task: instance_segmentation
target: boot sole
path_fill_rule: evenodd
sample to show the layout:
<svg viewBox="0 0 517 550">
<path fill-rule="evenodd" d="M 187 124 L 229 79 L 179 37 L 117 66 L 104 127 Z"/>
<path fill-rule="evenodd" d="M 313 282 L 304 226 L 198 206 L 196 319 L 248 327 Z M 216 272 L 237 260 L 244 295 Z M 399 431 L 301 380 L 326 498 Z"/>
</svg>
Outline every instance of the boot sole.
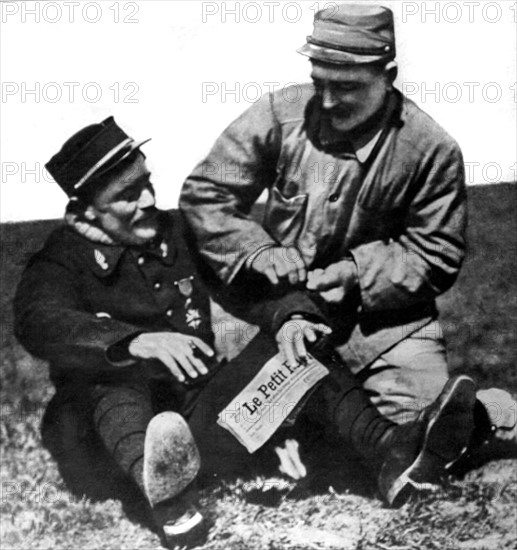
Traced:
<svg viewBox="0 0 517 550">
<path fill-rule="evenodd" d="M 183 491 L 196 477 L 200 468 L 200 455 L 187 423 L 179 414 L 172 412 L 163 412 L 153 418 L 148 426 L 145 439 L 143 476 L 146 493 L 151 506 L 175 497 Z"/>
<path fill-rule="evenodd" d="M 409 497 L 413 490 L 437 490 L 439 481 L 439 477 L 463 455 L 467 449 L 474 427 L 474 418 L 473 413 L 476 396 L 475 385 L 472 379 L 466 376 L 460 376 L 448 381 L 439 397 L 440 403 L 437 409 L 428 422 L 421 451 L 413 462 L 394 482 L 387 495 L 387 500 L 389 504 L 395 507 L 401 506 Z"/>
</svg>

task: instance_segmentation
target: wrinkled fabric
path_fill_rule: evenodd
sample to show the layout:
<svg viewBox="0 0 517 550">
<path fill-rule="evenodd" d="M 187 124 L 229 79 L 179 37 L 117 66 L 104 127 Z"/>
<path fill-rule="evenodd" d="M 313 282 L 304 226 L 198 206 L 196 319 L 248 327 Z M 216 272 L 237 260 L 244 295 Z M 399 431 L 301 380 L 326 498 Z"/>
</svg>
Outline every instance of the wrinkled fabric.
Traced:
<svg viewBox="0 0 517 550">
<path fill-rule="evenodd" d="M 173 410 L 192 420 L 191 425 L 194 436 L 216 444 L 220 436 L 235 454 L 248 459 L 248 452 L 210 417 L 210 424 L 206 423 L 206 409 L 214 402 L 223 409 L 277 351 L 273 335 L 294 312 L 323 320 L 317 306 L 303 293 L 295 291 L 279 296 L 265 295 L 259 285 L 249 291 L 250 304 L 246 304 L 263 330 L 258 338 L 230 363 L 219 362 L 213 358 L 203 358 L 211 373 L 197 379 L 194 385 L 180 384 L 162 363 L 156 360 L 134 360 L 126 351 L 129 341 L 143 332 L 177 332 L 199 337 L 213 348 L 214 341 L 210 301 L 204 273 L 197 262 L 180 214 L 176 211 L 160 212 L 161 240 L 146 247 L 112 246 L 88 240 L 69 226 L 62 226 L 51 234 L 42 249 L 31 258 L 22 276 L 14 299 L 16 336 L 29 352 L 50 362 L 50 375 L 57 389 L 42 423 L 43 440 L 76 486 L 87 473 L 78 470 L 91 468 L 103 453 L 142 488 L 142 459 L 147 425 L 154 415 L 165 410 Z M 210 465 L 215 447 L 200 442 L 206 465 Z M 235 333 L 236 326 L 225 326 L 226 333 Z"/>
<path fill-rule="evenodd" d="M 172 331 L 199 336 L 209 345 L 214 344 L 211 330 L 209 299 L 182 237 L 181 217 L 177 215 L 164 214 L 168 230 L 165 237 L 166 254 L 158 247 L 154 249 L 104 245 L 89 241 L 66 226 L 56 229 L 49 237 L 42 250 L 32 257 L 22 276 L 14 301 L 17 337 L 29 352 L 50 362 L 51 378 L 58 379 L 62 377 L 74 379 L 102 377 L 117 369 L 130 368 L 133 361 L 115 364 L 108 355 L 108 350 L 116 343 L 143 332 Z M 189 305 L 178 285 L 178 281 L 189 279 L 192 288 Z M 196 313 L 196 320 L 189 319 L 188 310 Z"/>
<path fill-rule="evenodd" d="M 164 242 L 153 248 L 140 248 L 104 245 L 89 241 L 68 227 L 60 227 L 51 234 L 41 251 L 33 256 L 23 274 L 14 300 L 16 336 L 29 352 L 50 362 L 50 374 L 54 381 L 65 379 L 72 382 L 123 379 L 138 362 L 133 360 L 119 360 L 112 351 L 142 332 L 170 331 L 199 337 L 212 347 L 214 343 L 208 291 L 190 246 L 186 239 L 182 218 L 177 211 L 163 212 L 161 222 L 165 229 Z M 268 332 L 277 330 L 295 311 L 318 317 L 320 311 L 309 298 L 296 291 L 279 298 L 250 294 L 253 299 L 257 319 Z"/>
<path fill-rule="evenodd" d="M 360 372 L 359 378 L 365 391 L 382 415 L 399 424 L 414 421 L 422 410 L 437 399 L 449 377 L 445 344 L 438 322 L 433 321 L 384 352 L 370 365 Z"/>
<path fill-rule="evenodd" d="M 339 327 L 340 341 L 335 342 L 343 359 L 355 371 L 362 369 L 389 348 L 426 324 L 436 316 L 434 298 L 449 288 L 456 278 L 465 253 L 466 199 L 463 159 L 458 145 L 438 124 L 411 101 L 395 91 L 390 100 L 391 113 L 383 136 L 378 142 L 366 163 L 360 163 L 345 137 L 331 129 L 311 84 L 284 89 L 264 96 L 228 127 L 218 139 L 210 152 L 185 181 L 180 198 L 180 206 L 195 234 L 201 255 L 226 284 L 231 284 L 250 255 L 265 245 L 296 245 L 309 269 L 322 268 L 351 255 L 357 265 L 361 304 L 357 312 L 335 307 L 332 324 Z M 250 214 L 253 205 L 265 189 L 268 193 L 264 218 L 259 224 Z"/>
</svg>

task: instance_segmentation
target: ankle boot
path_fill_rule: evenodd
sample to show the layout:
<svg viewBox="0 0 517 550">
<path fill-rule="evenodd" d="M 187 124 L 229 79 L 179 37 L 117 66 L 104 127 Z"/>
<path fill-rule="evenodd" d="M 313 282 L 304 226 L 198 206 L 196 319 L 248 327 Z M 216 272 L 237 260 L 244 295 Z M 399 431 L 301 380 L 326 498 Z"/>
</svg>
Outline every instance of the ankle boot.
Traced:
<svg viewBox="0 0 517 550">
<path fill-rule="evenodd" d="M 425 489 L 435 489 L 446 472 L 467 450 L 474 428 L 474 409 L 476 398 L 474 381 L 466 376 L 459 376 L 449 380 L 436 400 L 422 411 L 415 421 L 396 426 L 389 431 L 386 438 L 386 450 L 378 478 L 378 485 L 381 495 L 390 506 L 397 507 L 403 504 L 413 492 Z"/>
</svg>

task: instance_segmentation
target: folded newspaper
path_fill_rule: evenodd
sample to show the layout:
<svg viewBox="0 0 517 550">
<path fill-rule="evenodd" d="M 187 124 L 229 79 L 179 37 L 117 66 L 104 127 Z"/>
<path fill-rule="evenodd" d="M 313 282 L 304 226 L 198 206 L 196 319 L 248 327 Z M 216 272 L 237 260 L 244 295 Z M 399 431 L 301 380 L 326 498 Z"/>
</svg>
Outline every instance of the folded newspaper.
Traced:
<svg viewBox="0 0 517 550">
<path fill-rule="evenodd" d="M 307 363 L 299 363 L 294 367 L 283 361 L 279 353 L 269 360 L 249 384 L 219 413 L 217 423 L 232 433 L 241 444 L 252 454 L 259 448 L 271 437 L 306 393 L 320 380 L 329 373 L 328 369 L 313 357 L 309 355 Z"/>
</svg>

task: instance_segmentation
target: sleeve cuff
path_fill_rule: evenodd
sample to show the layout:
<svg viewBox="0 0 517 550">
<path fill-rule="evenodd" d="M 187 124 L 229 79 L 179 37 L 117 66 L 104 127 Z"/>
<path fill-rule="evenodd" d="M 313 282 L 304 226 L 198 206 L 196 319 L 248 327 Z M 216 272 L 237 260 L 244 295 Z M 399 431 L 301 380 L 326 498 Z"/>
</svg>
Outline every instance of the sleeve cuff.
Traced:
<svg viewBox="0 0 517 550">
<path fill-rule="evenodd" d="M 118 367 L 126 367 L 135 364 L 137 360 L 129 353 L 130 342 L 144 332 L 141 331 L 130 335 L 115 343 L 109 346 L 106 351 L 106 360 L 112 365 Z"/>
<path fill-rule="evenodd" d="M 291 319 L 292 315 L 299 315 L 306 319 L 325 323 L 327 322 L 319 308 L 316 305 L 304 292 L 296 291 L 278 300 L 272 322 L 272 331 L 275 335 L 285 322 Z"/>
</svg>

